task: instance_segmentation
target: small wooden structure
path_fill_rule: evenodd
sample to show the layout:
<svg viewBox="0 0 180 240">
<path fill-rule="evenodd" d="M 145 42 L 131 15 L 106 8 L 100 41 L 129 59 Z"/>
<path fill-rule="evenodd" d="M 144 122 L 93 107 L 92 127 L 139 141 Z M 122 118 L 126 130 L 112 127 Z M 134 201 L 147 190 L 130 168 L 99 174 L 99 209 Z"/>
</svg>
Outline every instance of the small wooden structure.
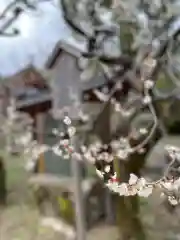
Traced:
<svg viewBox="0 0 180 240">
<path fill-rule="evenodd" d="M 78 68 L 77 61 L 80 56 L 80 53 L 78 49 L 61 42 L 57 44 L 57 45 L 52 55 L 48 60 L 46 64 L 46 68 L 51 71 L 52 80 L 51 90 L 52 88 L 53 102 L 53 110 L 57 119 L 61 118 L 64 111 L 69 112 L 71 117 L 74 118 L 78 117 L 79 105 L 77 104 L 81 102 L 81 95 L 84 86 L 80 80 L 80 69 Z M 37 174 L 31 178 L 30 182 L 32 186 L 38 186 L 37 195 L 37 199 L 40 204 L 40 209 L 44 208 L 42 212 L 46 212 L 46 206 L 50 209 L 49 205 L 58 206 L 55 210 L 55 215 L 59 214 L 62 218 L 62 199 L 66 206 L 70 196 L 71 206 L 66 210 L 68 211 L 74 204 L 76 202 L 72 183 L 74 179 L 71 172 L 72 168 L 71 159 L 64 159 L 63 157 L 55 156 L 53 152 L 48 151 L 44 154 L 45 164 L 45 172 L 43 175 Z M 100 181 L 89 174 L 87 170 L 90 166 L 85 166 L 84 161 L 80 167 L 82 171 L 85 169 L 85 173 L 81 180 L 82 187 L 83 189 L 84 183 L 88 188 L 82 190 L 82 197 L 86 203 L 86 217 L 86 224 L 90 227 L 106 215 L 106 210 L 104 198 L 105 193 L 103 185 Z M 101 74 L 101 83 L 105 80 Z M 71 220 L 75 221 L 73 213 Z M 85 89 L 90 88 L 86 84 Z M 94 111 L 94 106 L 90 109 Z M 53 138 L 48 140 L 53 142 Z M 61 114 L 59 116 L 59 109 Z M 95 110 L 99 110 L 99 107 Z M 60 123 L 60 120 L 56 121 Z M 58 203 L 60 199 L 60 205 Z M 47 125 L 46 131 L 48 129 Z"/>
<path fill-rule="evenodd" d="M 38 71 L 33 65 L 26 66 L 26 68 L 12 76 L 5 79 L 1 87 L 1 108 L 5 115 L 6 113 L 6 109 L 9 104 L 11 98 L 15 99 L 16 105 L 17 110 L 26 113 L 30 116 L 33 121 L 33 127 L 34 139 L 42 143 L 44 142 L 45 114 L 50 110 L 52 105 L 51 96 L 51 90 L 46 81 Z M 41 160 L 39 169 L 44 172 L 43 156 L 40 156 Z"/>
<path fill-rule="evenodd" d="M 80 68 L 79 61 L 81 54 L 80 50 L 76 47 L 61 41 L 56 46 L 51 56 L 48 60 L 45 67 L 51 71 L 51 75 L 53 79 L 52 82 L 53 104 L 53 108 L 54 116 L 58 118 L 62 118 L 64 112 L 69 114 L 72 119 L 79 119 L 79 114 L 80 110 L 89 115 L 93 118 L 101 111 L 101 103 L 95 95 L 94 92 L 95 89 L 100 90 L 99 88 L 107 87 L 108 89 L 112 88 L 112 84 L 109 83 L 105 77 L 102 71 L 98 71 L 94 77 L 87 82 L 81 82 L 81 76 L 82 69 Z M 106 206 L 104 210 L 106 211 Z M 103 198 L 106 199 L 106 197 Z"/>
<path fill-rule="evenodd" d="M 34 121 L 34 127 L 36 127 L 37 123 L 37 117 L 39 113 L 45 113 L 51 109 L 52 102 L 51 99 L 51 93 L 50 88 L 47 83 L 45 79 L 42 76 L 36 69 L 34 66 L 30 65 L 28 67 L 14 75 L 8 78 L 4 79 L 3 85 L 2 85 L 0 89 L 2 89 L 2 98 L 4 102 L 2 105 L 3 105 L 5 109 L 9 103 L 9 99 L 13 97 L 16 101 L 16 106 L 18 111 L 19 110 L 28 113 Z M 37 138 L 36 134 L 35 135 Z"/>
<path fill-rule="evenodd" d="M 101 71 L 98 72 L 96 76 L 95 76 L 87 82 L 82 82 L 80 79 L 81 71 L 82 71 L 79 65 L 79 59 L 81 56 L 80 50 L 76 47 L 61 41 L 57 43 L 57 44 L 52 54 L 49 58 L 46 64 L 46 68 L 52 72 L 53 82 L 52 80 L 53 103 L 53 108 L 54 112 L 58 113 L 59 109 L 64 110 L 70 112 L 71 116 L 76 118 L 78 113 L 77 108 L 73 102 L 81 102 L 81 106 L 84 111 L 88 111 L 88 114 L 97 114 L 100 108 L 99 102 L 93 93 L 93 89 L 97 89 L 100 87 L 106 87 L 107 84 L 109 88 L 109 84 Z M 67 110 L 69 106 L 69 111 Z M 79 105 L 78 108 L 79 111 Z"/>
<path fill-rule="evenodd" d="M 34 66 L 30 65 L 28 67 L 14 75 L 13 76 L 6 79 L 4 81 L 3 87 L 6 89 L 7 97 L 12 97 L 16 99 L 16 105 L 18 110 L 21 110 L 27 112 L 34 118 L 35 115 L 39 112 L 44 112 L 50 109 L 51 105 L 51 98 L 50 89 L 46 81 Z"/>
</svg>

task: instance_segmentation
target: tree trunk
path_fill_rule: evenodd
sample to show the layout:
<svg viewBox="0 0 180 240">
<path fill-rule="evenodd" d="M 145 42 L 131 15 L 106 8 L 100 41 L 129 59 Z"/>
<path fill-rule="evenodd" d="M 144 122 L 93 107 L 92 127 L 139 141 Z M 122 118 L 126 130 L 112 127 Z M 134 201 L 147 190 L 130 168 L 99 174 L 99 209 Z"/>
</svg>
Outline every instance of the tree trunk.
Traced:
<svg viewBox="0 0 180 240">
<path fill-rule="evenodd" d="M 4 165 L 3 160 L 0 156 L 0 206 L 2 206 L 6 204 L 7 195 L 6 180 L 6 171 Z"/>
<path fill-rule="evenodd" d="M 103 144 L 109 144 L 109 143 L 111 139 L 111 104 L 109 103 L 98 119 L 98 121 L 96 125 L 95 124 L 95 129 L 94 129 L 96 133 L 100 138 L 102 140 Z M 114 217 L 112 205 L 112 196 L 111 192 L 107 189 L 106 188 L 105 195 L 105 199 L 106 217 L 107 223 L 112 224 L 114 221 Z"/>
<path fill-rule="evenodd" d="M 115 199 L 116 203 L 117 211 L 117 223 L 119 228 L 120 238 L 120 239 L 127 240 L 133 238 L 133 239 L 142 240 L 146 239 L 145 233 L 141 222 L 139 218 L 139 200 L 138 196 L 125 197 L 117 195 Z M 118 177 L 120 180 L 120 182 L 127 182 L 129 177 L 129 174 L 132 173 L 139 174 L 133 168 L 135 161 L 138 166 L 137 160 L 139 161 L 139 156 L 140 158 L 142 157 L 138 155 L 136 160 L 134 159 L 127 164 L 126 164 L 118 159 L 115 160 L 115 170 L 117 173 Z M 136 170 L 140 169 L 141 165 L 139 165 Z M 144 160 L 145 159 L 141 159 L 143 163 Z"/>
<path fill-rule="evenodd" d="M 114 199 L 114 203 L 116 208 L 115 212 L 116 216 L 117 226 L 118 226 L 120 239 L 127 240 L 133 238 L 140 240 L 145 240 L 145 235 L 144 230 L 138 215 L 139 215 L 139 200 L 137 196 L 133 197 L 123 197 L 115 194 Z M 119 159 L 115 159 L 114 164 L 114 168 L 121 182 L 127 182 L 129 178 L 129 174 L 132 173 L 139 175 L 139 172 L 142 167 L 144 163 L 145 155 L 140 155 L 136 155 L 132 155 L 127 164 Z M 98 120 L 98 122 L 95 127 L 95 131 L 100 137 L 104 143 L 110 143 L 111 139 L 111 129 L 110 125 L 111 107 L 110 103 L 106 109 L 101 115 Z"/>
<path fill-rule="evenodd" d="M 115 195 L 115 199 L 114 197 L 116 208 L 116 215 L 117 225 L 119 233 L 119 239 L 127 240 L 130 239 L 131 233 L 131 224 L 130 220 L 131 214 L 128 210 L 128 198 L 123 196 Z M 128 178 L 128 177 L 125 164 L 122 161 L 121 163 L 117 157 L 114 161 L 114 168 L 117 174 L 117 176 L 121 181 L 126 182 Z"/>
<path fill-rule="evenodd" d="M 120 235 L 123 240 L 129 239 L 134 238 L 132 239 L 142 240 L 146 239 L 146 235 L 144 230 L 143 225 L 141 222 L 139 214 L 140 214 L 140 205 L 139 198 L 137 195 L 135 196 L 126 197 L 116 196 L 117 216 L 117 221 L 119 228 Z M 153 141 L 149 142 L 146 146 L 146 150 L 144 154 L 140 154 L 136 153 L 132 155 L 131 156 L 128 162 L 118 161 L 120 160 L 116 158 L 114 167 L 119 179 L 120 179 L 120 182 L 127 182 L 129 178 L 130 173 L 134 173 L 135 175 L 140 176 L 140 171 L 143 167 L 145 163 L 146 157 L 149 151 L 160 137 L 159 131 L 157 131 L 155 136 L 154 137 Z M 132 146 L 137 144 L 137 142 L 131 142 Z"/>
</svg>

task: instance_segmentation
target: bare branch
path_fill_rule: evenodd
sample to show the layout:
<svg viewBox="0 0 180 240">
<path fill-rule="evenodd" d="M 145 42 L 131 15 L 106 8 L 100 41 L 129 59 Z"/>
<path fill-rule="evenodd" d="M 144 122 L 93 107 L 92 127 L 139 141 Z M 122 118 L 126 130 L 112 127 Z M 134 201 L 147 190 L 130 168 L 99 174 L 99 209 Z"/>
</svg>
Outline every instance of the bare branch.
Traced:
<svg viewBox="0 0 180 240">
<path fill-rule="evenodd" d="M 61 0 L 61 3 L 62 11 L 64 19 L 70 28 L 71 28 L 77 33 L 87 38 L 89 38 L 88 34 L 83 31 L 80 27 L 76 25 L 74 21 L 69 17 L 68 11 L 66 5 L 65 0 Z"/>
</svg>

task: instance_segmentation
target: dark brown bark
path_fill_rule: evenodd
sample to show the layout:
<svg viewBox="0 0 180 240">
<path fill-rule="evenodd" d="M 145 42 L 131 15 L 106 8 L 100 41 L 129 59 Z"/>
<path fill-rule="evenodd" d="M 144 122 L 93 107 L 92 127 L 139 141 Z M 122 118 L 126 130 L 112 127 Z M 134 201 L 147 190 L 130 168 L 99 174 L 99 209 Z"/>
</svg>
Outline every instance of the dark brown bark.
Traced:
<svg viewBox="0 0 180 240">
<path fill-rule="evenodd" d="M 116 194 L 113 199 L 116 206 L 115 215 L 116 213 L 116 221 L 119 231 L 120 239 L 127 240 L 132 238 L 143 240 L 145 239 L 145 235 L 143 227 L 138 215 L 139 215 L 139 201 L 138 197 L 123 197 Z M 145 156 L 139 155 L 132 155 L 132 156 L 128 163 L 124 164 L 124 162 L 117 159 L 114 162 L 114 168 L 118 175 L 119 179 L 123 182 L 127 182 L 129 177 L 129 173 L 134 173 L 138 176 L 140 170 L 143 165 Z M 100 116 L 95 126 L 95 131 L 100 137 L 103 143 L 109 143 L 111 140 L 111 129 L 110 125 L 111 105 L 109 104 Z"/>
<path fill-rule="evenodd" d="M 6 204 L 7 196 L 6 180 L 6 172 L 5 167 L 3 161 L 3 160 L 0 156 L 0 204 L 1 206 Z"/>
</svg>

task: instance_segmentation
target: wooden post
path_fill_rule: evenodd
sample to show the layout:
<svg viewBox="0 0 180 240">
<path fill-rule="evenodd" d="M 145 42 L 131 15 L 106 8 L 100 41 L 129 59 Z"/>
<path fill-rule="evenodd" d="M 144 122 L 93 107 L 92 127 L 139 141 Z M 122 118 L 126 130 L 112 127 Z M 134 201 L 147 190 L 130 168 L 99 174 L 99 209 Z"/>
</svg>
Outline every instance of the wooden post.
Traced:
<svg viewBox="0 0 180 240">
<path fill-rule="evenodd" d="M 74 189 L 75 207 L 75 218 L 77 233 L 77 239 L 80 240 L 85 240 L 86 238 L 86 228 L 85 211 L 84 200 L 83 196 L 82 183 L 82 177 L 81 172 L 80 163 L 75 154 L 72 155 L 71 165 L 72 175 L 74 183 Z M 78 142 L 78 138 L 74 136 L 71 141 L 72 141 L 72 144 L 75 149 L 79 149 Z"/>
<path fill-rule="evenodd" d="M 36 117 L 36 121 L 37 135 L 37 140 L 39 144 L 43 144 L 44 140 L 44 130 L 45 118 L 45 114 L 43 113 L 38 113 Z M 43 152 L 41 155 L 40 153 L 38 164 L 38 172 L 41 173 L 45 172 L 44 156 Z"/>
</svg>

